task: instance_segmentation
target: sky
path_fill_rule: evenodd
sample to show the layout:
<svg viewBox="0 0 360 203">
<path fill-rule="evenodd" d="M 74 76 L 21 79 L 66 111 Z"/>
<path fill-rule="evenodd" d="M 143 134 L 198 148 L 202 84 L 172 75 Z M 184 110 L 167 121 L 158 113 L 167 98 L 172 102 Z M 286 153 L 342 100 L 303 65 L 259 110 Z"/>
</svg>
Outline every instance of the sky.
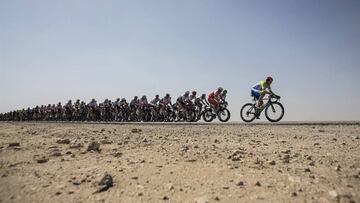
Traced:
<svg viewBox="0 0 360 203">
<path fill-rule="evenodd" d="M 170 92 L 173 101 L 187 90 L 208 94 L 220 86 L 228 90 L 228 99 L 232 122 L 240 120 L 239 112 L 242 105 L 251 101 L 250 90 L 253 85 L 271 75 L 274 79 L 272 86 L 274 92 L 282 96 L 281 101 L 285 108 L 284 121 L 315 121 L 360 120 L 360 94 L 358 82 L 360 74 L 360 0 L 301 0 L 221 0 L 127 0 L 99 1 L 67 0 L 55 1 L 41 0 L 0 0 L 0 112 L 4 113 L 11 110 L 79 99 L 89 102 L 93 98 L 101 102 L 106 98 L 113 100 L 124 97 L 129 100 L 135 95 L 147 95 L 150 100 L 158 93 L 161 97 Z"/>
</svg>

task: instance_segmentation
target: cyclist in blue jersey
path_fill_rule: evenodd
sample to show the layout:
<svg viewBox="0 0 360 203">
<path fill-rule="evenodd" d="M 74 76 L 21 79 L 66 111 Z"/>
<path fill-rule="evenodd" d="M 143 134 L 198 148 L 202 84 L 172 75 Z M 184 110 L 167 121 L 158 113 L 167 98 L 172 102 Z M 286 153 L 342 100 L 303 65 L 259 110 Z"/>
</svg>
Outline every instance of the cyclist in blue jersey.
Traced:
<svg viewBox="0 0 360 203">
<path fill-rule="evenodd" d="M 252 87 L 251 92 L 251 96 L 254 96 L 258 101 L 258 105 L 256 106 L 260 109 L 262 108 L 263 104 L 263 98 L 264 98 L 266 94 L 272 94 L 271 87 L 272 81 L 273 83 L 273 78 L 270 76 L 265 79 L 267 80 L 262 80 Z"/>
</svg>

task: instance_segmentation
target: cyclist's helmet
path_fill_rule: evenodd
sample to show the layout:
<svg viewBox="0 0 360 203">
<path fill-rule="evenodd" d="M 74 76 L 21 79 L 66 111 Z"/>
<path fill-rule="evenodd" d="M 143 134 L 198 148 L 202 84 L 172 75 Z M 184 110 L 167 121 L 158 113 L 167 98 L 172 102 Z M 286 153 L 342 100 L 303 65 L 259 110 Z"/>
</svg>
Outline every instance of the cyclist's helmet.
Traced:
<svg viewBox="0 0 360 203">
<path fill-rule="evenodd" d="M 159 95 L 157 94 L 156 93 L 155 98 L 159 98 Z"/>
<path fill-rule="evenodd" d="M 269 75 L 266 79 L 266 82 L 272 83 L 273 82 L 273 78 L 270 76 Z"/>
<path fill-rule="evenodd" d="M 188 91 L 186 91 L 185 94 L 187 96 L 191 93 Z"/>
<path fill-rule="evenodd" d="M 197 93 L 198 92 L 194 91 L 193 90 L 192 95 L 196 95 Z"/>
<path fill-rule="evenodd" d="M 206 97 L 206 94 L 202 94 L 201 97 L 203 99 L 207 98 Z"/>
<path fill-rule="evenodd" d="M 168 93 L 164 96 L 167 98 L 171 97 L 170 96 L 170 94 Z"/>
<path fill-rule="evenodd" d="M 217 91 L 222 92 L 223 90 L 223 88 L 222 87 L 218 87 Z"/>
</svg>

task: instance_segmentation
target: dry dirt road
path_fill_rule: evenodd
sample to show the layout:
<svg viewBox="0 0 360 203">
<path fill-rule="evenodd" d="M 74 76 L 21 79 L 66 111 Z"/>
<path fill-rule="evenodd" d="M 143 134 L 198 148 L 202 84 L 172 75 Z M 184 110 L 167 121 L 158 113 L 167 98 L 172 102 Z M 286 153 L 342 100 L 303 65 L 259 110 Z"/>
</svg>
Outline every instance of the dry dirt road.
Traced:
<svg viewBox="0 0 360 203">
<path fill-rule="evenodd" d="M 360 202 L 360 124 L 345 125 L 341 124 L 323 125 L 319 123 L 304 125 L 171 125 L 126 125 L 43 123 L 0 123 L 0 202 L 157 202 L 340 202 Z M 111 175 L 113 184 L 99 185 L 105 173 Z M 101 187 L 104 191 L 98 192 Z"/>
</svg>

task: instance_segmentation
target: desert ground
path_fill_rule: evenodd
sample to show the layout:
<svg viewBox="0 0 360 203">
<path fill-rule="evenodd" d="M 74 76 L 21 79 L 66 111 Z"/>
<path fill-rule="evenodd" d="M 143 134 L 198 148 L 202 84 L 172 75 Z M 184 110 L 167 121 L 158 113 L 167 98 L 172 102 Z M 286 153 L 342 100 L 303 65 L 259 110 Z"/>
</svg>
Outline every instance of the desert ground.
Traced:
<svg viewBox="0 0 360 203">
<path fill-rule="evenodd" d="M 317 123 L 277 125 L 215 124 L 179 125 L 107 124 L 37 123 L 16 123 L 0 122 L 0 202 L 185 202 L 354 202 L 360 203 L 360 123 L 333 123 L 328 125 Z M 104 174 L 110 175 L 112 179 L 107 176 L 107 184 L 102 181 Z"/>
</svg>

